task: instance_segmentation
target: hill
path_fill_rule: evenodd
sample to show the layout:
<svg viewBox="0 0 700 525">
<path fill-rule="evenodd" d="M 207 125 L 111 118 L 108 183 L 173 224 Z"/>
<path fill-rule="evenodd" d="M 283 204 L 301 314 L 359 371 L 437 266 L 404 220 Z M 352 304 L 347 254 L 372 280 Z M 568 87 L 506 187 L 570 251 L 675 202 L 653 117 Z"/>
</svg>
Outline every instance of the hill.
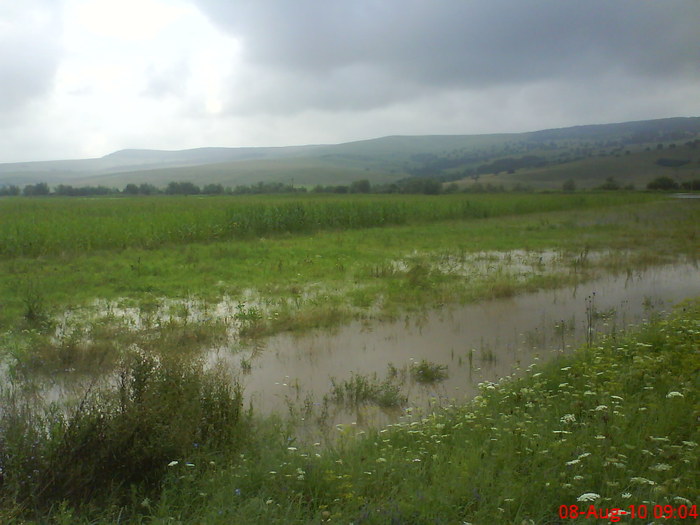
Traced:
<svg viewBox="0 0 700 525">
<path fill-rule="evenodd" d="M 559 188 L 564 181 L 571 179 L 581 188 L 597 186 L 611 176 L 624 185 L 631 184 L 641 187 L 657 176 L 670 175 L 680 181 L 698 177 L 700 170 L 700 117 L 681 117 L 625 123 L 579 126 L 522 133 L 477 135 L 394 136 L 332 145 L 238 148 L 202 148 L 174 151 L 128 149 L 115 152 L 101 158 L 0 164 L 0 185 L 24 185 L 43 181 L 50 185 L 67 184 L 78 186 L 99 185 L 122 188 L 129 183 L 148 183 L 163 187 L 170 181 L 190 181 L 198 184 L 219 183 L 226 186 L 264 182 L 281 182 L 307 186 L 345 184 L 361 179 L 369 179 L 374 185 L 411 177 L 429 177 L 466 187 L 474 184 L 523 185 L 535 188 Z"/>
</svg>

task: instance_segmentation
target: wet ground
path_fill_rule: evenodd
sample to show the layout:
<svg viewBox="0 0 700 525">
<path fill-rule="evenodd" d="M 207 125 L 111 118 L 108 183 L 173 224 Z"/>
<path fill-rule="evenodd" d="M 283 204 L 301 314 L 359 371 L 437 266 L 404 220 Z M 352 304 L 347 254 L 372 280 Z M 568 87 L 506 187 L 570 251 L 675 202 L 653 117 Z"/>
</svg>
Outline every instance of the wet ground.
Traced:
<svg viewBox="0 0 700 525">
<path fill-rule="evenodd" d="M 316 331 L 302 335 L 281 334 L 233 354 L 222 348 L 210 355 L 249 370 L 241 375 L 247 398 L 259 413 L 284 412 L 322 406 L 323 396 L 332 391 L 331 377 L 340 382 L 355 374 L 384 379 L 390 366 L 404 371 L 422 360 L 447 367 L 448 378 L 425 386 L 412 380 L 409 373 L 403 375 L 402 388 L 408 399 L 408 406 L 424 407 L 437 402 L 443 404 L 475 396 L 480 382 L 493 381 L 526 368 L 538 360 L 544 361 L 586 342 L 594 334 L 618 332 L 668 310 L 676 303 L 686 298 L 700 295 L 700 272 L 695 264 L 677 264 L 606 277 L 572 288 L 546 291 L 442 309 L 385 323 L 354 323 L 333 331 Z M 359 410 L 331 409 L 330 423 L 384 422 L 395 418 L 400 411 L 379 409 L 371 406 Z"/>
<path fill-rule="evenodd" d="M 246 400 L 258 414 L 280 413 L 303 421 L 314 436 L 320 427 L 332 428 L 338 424 L 363 426 L 388 424 L 411 410 L 463 401 L 477 395 L 480 383 L 493 382 L 580 346 L 603 333 L 619 332 L 652 316 L 663 314 L 679 301 L 700 295 L 700 270 L 696 263 L 681 263 L 610 275 L 575 287 L 544 291 L 408 315 L 390 322 L 355 322 L 334 330 L 318 330 L 299 335 L 287 333 L 259 340 L 242 348 L 236 334 L 235 316 L 239 303 L 232 301 L 208 309 L 193 303 L 160 302 L 154 311 L 137 308 L 119 308 L 108 304 L 109 314 L 125 320 L 127 330 L 160 322 L 172 315 L 183 315 L 192 322 L 215 318 L 230 319 L 233 336 L 228 343 L 208 352 L 208 362 L 222 361 L 231 365 L 232 375 L 243 383 Z M 391 382 L 400 392 L 401 403 L 389 408 L 382 408 L 371 402 L 350 406 L 333 401 L 333 389 L 354 376 L 375 383 L 385 381 L 391 371 Z M 39 389 L 48 400 L 80 395 L 93 378 L 66 370 L 53 371 Z M 412 367 L 423 361 L 446 370 L 446 379 L 425 384 L 416 381 L 411 373 Z M 508 266 L 524 273 L 552 265 L 555 261 L 540 262 L 541 253 L 534 262 L 522 254 L 509 255 Z M 56 332 L 70 330 L 70 315 L 66 313 Z M 486 272 L 493 257 L 481 257 Z M 473 261 L 468 261 L 477 270 L 481 267 Z"/>
</svg>

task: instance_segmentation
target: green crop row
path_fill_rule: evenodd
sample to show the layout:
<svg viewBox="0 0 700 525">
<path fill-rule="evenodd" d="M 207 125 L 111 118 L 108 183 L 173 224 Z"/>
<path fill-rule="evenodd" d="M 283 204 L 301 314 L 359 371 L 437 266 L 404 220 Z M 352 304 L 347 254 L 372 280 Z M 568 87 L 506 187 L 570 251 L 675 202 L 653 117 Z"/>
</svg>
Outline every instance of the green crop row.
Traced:
<svg viewBox="0 0 700 525">
<path fill-rule="evenodd" d="M 32 257 L 135 248 L 150 249 L 167 245 L 265 236 L 289 233 L 309 233 L 322 230 L 367 228 L 391 225 L 428 223 L 442 220 L 473 219 L 519 214 L 648 202 L 660 198 L 654 195 L 638 193 L 610 194 L 540 194 L 416 196 L 394 195 L 223 197 L 165 197 L 81 199 L 65 198 L 0 199 L 0 258 Z"/>
</svg>

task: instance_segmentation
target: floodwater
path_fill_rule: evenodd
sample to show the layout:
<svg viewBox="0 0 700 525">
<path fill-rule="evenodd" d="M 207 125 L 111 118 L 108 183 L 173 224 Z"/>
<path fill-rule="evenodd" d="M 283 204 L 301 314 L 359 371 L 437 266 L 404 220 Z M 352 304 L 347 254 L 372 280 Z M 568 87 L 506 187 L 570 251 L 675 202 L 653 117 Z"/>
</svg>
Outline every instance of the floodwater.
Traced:
<svg viewBox="0 0 700 525">
<path fill-rule="evenodd" d="M 572 288 L 565 288 L 442 308 L 419 314 L 410 314 L 390 322 L 355 322 L 334 330 L 316 330 L 299 335 L 286 333 L 260 340 L 248 347 L 229 345 L 210 350 L 206 357 L 209 362 L 223 361 L 231 366 L 232 376 L 243 384 L 246 400 L 256 413 L 289 415 L 304 423 L 298 428 L 308 438 L 319 439 L 319 429 L 341 424 L 356 428 L 382 425 L 395 421 L 407 412 L 429 410 L 433 407 L 467 400 L 479 393 L 479 383 L 492 382 L 523 371 L 535 363 L 549 360 L 605 333 L 618 332 L 668 310 L 683 299 L 700 296 L 700 270 L 695 262 L 653 267 L 604 277 Z M 357 374 L 378 382 L 385 380 L 390 369 L 394 372 L 392 384 L 399 386 L 406 403 L 389 410 L 370 404 L 348 407 L 332 401 L 333 381 L 338 385 Z M 79 395 L 93 378 L 66 371 L 54 374 L 40 390 L 40 397 L 48 401 Z M 423 360 L 446 368 L 447 378 L 430 384 L 422 384 L 414 380 L 410 368 Z"/>
<path fill-rule="evenodd" d="M 436 403 L 445 404 L 470 398 L 478 393 L 479 382 L 494 381 L 524 369 L 537 361 L 543 362 L 586 342 L 590 334 L 617 332 L 667 310 L 683 299 L 700 295 L 700 275 L 697 264 L 676 264 L 605 277 L 573 288 L 550 290 L 431 311 L 421 315 L 409 315 L 393 322 L 373 323 L 356 322 L 333 331 L 316 331 L 302 335 L 280 334 L 236 353 L 221 349 L 212 353 L 211 358 L 222 359 L 239 367 L 242 361 L 248 371 L 240 376 L 248 400 L 258 413 L 301 411 L 300 407 L 320 407 L 323 396 L 332 390 L 331 378 L 341 381 L 351 378 L 352 373 L 385 378 L 390 364 L 401 371 L 422 360 L 446 366 L 448 377 L 443 381 L 428 385 L 417 384 L 405 373 L 402 385 L 410 406 L 424 408 Z M 330 418 L 332 423 L 382 424 L 395 419 L 400 410 L 384 411 L 375 407 L 347 410 L 336 407 Z"/>
</svg>

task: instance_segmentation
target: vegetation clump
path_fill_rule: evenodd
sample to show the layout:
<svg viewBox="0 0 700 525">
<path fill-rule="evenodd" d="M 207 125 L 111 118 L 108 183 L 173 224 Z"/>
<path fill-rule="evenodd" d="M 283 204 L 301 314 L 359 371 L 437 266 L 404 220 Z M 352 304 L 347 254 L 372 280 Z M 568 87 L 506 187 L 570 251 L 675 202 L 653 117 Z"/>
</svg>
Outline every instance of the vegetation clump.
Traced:
<svg viewBox="0 0 700 525">
<path fill-rule="evenodd" d="M 447 365 L 441 365 L 424 359 L 419 362 L 413 363 L 411 367 L 411 376 L 416 381 L 423 384 L 431 384 L 445 380 L 448 376 L 447 369 L 448 369 Z"/>
<path fill-rule="evenodd" d="M 397 407 L 406 404 L 407 398 L 401 391 L 401 385 L 390 376 L 383 380 L 378 379 L 375 375 L 369 376 L 353 373 L 349 379 L 339 382 L 331 378 L 331 398 L 334 402 L 352 407 L 357 407 L 364 404 L 371 403 L 383 408 Z"/>
<path fill-rule="evenodd" d="M 180 463 L 202 468 L 214 457 L 225 457 L 241 446 L 249 424 L 242 410 L 242 391 L 221 369 L 205 370 L 196 360 L 150 355 L 137 350 L 125 356 L 118 368 L 114 380 L 102 386 L 91 385 L 75 406 L 43 406 L 23 397 L 13 385 L 3 388 L 0 418 L 0 505 L 24 512 L 42 514 L 64 502 L 77 508 L 87 505 L 127 504 L 134 492 L 146 497 L 156 496 L 170 466 Z"/>
</svg>

